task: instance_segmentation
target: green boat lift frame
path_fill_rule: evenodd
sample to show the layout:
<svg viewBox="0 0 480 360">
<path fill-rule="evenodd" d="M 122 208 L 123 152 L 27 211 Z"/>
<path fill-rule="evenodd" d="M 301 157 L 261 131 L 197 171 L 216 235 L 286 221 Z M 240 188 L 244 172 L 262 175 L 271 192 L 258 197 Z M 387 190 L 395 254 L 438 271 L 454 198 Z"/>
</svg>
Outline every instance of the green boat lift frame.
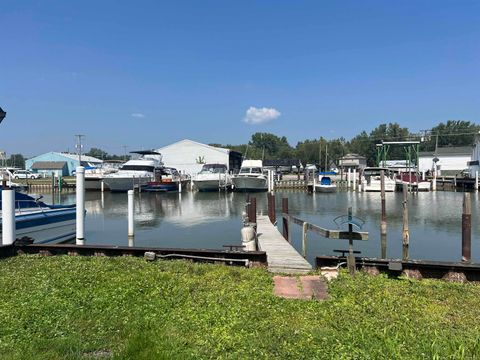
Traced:
<svg viewBox="0 0 480 360">
<path fill-rule="evenodd" d="M 390 146 L 403 146 L 405 151 L 407 163 L 407 167 L 410 169 L 412 166 L 412 161 L 414 158 L 418 173 L 419 157 L 419 151 L 420 141 L 382 141 L 376 145 L 377 149 L 377 166 L 382 167 L 386 167 L 386 162 L 388 157 L 388 153 L 390 149 Z"/>
</svg>

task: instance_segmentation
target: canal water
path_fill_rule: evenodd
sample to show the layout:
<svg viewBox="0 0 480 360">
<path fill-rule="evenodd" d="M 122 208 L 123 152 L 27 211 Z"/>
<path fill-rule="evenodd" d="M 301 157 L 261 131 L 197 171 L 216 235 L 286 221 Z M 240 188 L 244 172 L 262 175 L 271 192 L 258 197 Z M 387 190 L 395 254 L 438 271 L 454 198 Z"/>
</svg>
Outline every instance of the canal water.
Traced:
<svg viewBox="0 0 480 360">
<path fill-rule="evenodd" d="M 86 243 L 91 244 L 180 248 L 222 249 L 223 245 L 240 244 L 240 231 L 242 224 L 242 213 L 245 209 L 246 193 L 202 193 L 198 192 L 172 193 L 149 193 L 135 194 L 135 223 L 136 231 L 133 243 L 127 238 L 127 194 L 114 193 L 86 192 Z M 457 261 L 461 260 L 461 220 L 463 192 L 426 192 L 409 195 L 410 259 Z M 347 214 L 348 207 L 352 206 L 353 214 L 366 222 L 361 230 L 369 232 L 369 241 L 354 241 L 354 249 L 361 251 L 361 256 L 381 257 L 380 224 L 380 193 L 364 193 L 342 192 L 330 194 L 308 194 L 304 192 L 280 191 L 276 194 L 277 218 L 281 230 L 281 199 L 286 196 L 289 200 L 289 214 L 325 228 L 339 229 L 334 221 L 338 216 Z M 386 254 L 388 258 L 400 258 L 402 254 L 402 205 L 403 197 L 401 193 L 386 193 L 387 231 Z M 307 258 L 312 264 L 316 255 L 335 255 L 334 249 L 348 249 L 348 240 L 325 239 L 309 231 L 307 249 Z M 472 260 L 480 263 L 480 248 L 479 195 L 471 192 L 472 204 Z M 292 243 L 300 252 L 302 244 L 301 226 L 291 224 Z M 255 193 L 258 211 L 267 214 L 267 193 Z M 75 203 L 75 194 L 62 194 L 56 201 L 66 204 Z"/>
</svg>

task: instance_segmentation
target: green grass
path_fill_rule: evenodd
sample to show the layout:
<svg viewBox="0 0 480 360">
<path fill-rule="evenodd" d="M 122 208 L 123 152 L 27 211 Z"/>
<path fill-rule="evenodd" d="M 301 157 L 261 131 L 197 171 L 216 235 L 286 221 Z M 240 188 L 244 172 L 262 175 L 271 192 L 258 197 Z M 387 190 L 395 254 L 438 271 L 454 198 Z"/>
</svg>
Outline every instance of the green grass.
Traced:
<svg viewBox="0 0 480 360">
<path fill-rule="evenodd" d="M 329 285 L 330 298 L 324 302 L 279 299 L 272 295 L 273 284 L 271 275 L 261 269 L 246 269 L 214 265 L 203 265 L 180 261 L 165 261 L 147 262 L 140 258 L 58 257 L 21 256 L 0 260 L 0 359 L 160 359 L 164 358 L 301 359 L 445 359 L 480 358 L 480 286 L 476 284 L 459 284 L 436 281 L 397 280 L 360 274 L 353 279 L 345 274 Z"/>
</svg>

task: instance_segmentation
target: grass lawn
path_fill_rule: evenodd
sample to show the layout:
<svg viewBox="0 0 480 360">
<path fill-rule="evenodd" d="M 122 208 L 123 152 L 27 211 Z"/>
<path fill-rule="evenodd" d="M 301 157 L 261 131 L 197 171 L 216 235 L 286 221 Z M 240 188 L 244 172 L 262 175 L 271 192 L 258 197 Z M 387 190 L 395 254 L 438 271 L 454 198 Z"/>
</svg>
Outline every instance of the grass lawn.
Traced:
<svg viewBox="0 0 480 360">
<path fill-rule="evenodd" d="M 164 358 L 305 359 L 407 359 L 426 358 L 445 359 L 480 358 L 480 285 L 451 283 L 436 281 L 397 280 L 360 274 L 353 279 L 346 274 L 329 284 L 330 298 L 323 302 L 279 299 L 272 295 L 273 283 L 271 275 L 262 269 L 248 269 L 175 261 L 147 262 L 140 258 L 66 257 L 18 256 L 0 261 L 0 359 L 160 359 Z"/>
</svg>

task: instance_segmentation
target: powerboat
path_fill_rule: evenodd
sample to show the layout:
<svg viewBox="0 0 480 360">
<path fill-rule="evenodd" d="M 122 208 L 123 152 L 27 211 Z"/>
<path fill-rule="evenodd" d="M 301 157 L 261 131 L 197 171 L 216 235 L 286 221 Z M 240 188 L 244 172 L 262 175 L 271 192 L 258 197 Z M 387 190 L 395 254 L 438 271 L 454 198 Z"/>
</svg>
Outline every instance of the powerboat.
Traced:
<svg viewBox="0 0 480 360">
<path fill-rule="evenodd" d="M 263 165 L 261 160 L 243 160 L 240 171 L 237 175 L 232 176 L 232 181 L 235 191 L 268 191 L 268 179 L 267 175 L 263 170 Z"/>
<path fill-rule="evenodd" d="M 15 210 L 16 238 L 20 239 L 25 238 L 38 244 L 47 243 L 60 243 L 74 238 L 76 233 L 76 205 L 48 205 L 41 201 L 41 197 L 36 198 L 19 192 L 15 192 Z M 1 190 L 0 192 L 0 207 L 1 205 Z"/>
<path fill-rule="evenodd" d="M 91 166 L 85 167 L 85 190 L 101 190 L 101 184 L 104 179 L 105 175 L 112 174 L 117 172 L 121 166 L 122 162 L 116 161 L 106 161 L 99 166 Z M 104 189 L 107 190 L 108 186 L 104 185 Z"/>
<path fill-rule="evenodd" d="M 391 176 L 391 172 L 388 168 L 372 167 L 367 167 L 363 170 L 362 181 L 362 190 L 368 192 L 381 192 L 381 171 L 383 170 L 385 175 L 384 179 L 385 189 L 386 192 L 391 192 L 395 191 L 396 184 L 395 180 Z"/>
<path fill-rule="evenodd" d="M 228 172 L 227 166 L 224 164 L 204 164 L 200 172 L 196 176 L 193 182 L 196 188 L 200 191 L 209 191 L 230 190 L 232 187 L 232 180 Z"/>
<path fill-rule="evenodd" d="M 120 169 L 115 173 L 105 175 L 103 179 L 112 192 L 124 192 L 129 190 L 138 189 L 150 182 L 154 181 L 155 177 L 155 172 L 161 170 L 164 166 L 161 154 L 154 151 L 134 151 L 133 154 L 138 154 L 139 158 L 128 161 L 120 167 Z"/>
<path fill-rule="evenodd" d="M 332 179 L 327 175 L 332 175 L 336 173 L 330 172 L 322 172 L 320 173 L 319 174 L 319 183 L 316 184 L 315 187 L 316 192 L 329 193 L 331 193 L 336 192 L 337 188 L 336 184 L 333 183 Z"/>
<path fill-rule="evenodd" d="M 190 180 L 188 176 L 179 173 L 177 169 L 170 167 L 164 167 L 155 169 L 154 177 L 153 181 L 150 181 L 143 185 L 141 185 L 141 190 L 148 192 L 172 192 L 181 191 L 181 187 L 185 187 Z"/>
<path fill-rule="evenodd" d="M 400 191 L 403 189 L 403 183 L 409 186 L 413 189 L 418 189 L 418 191 L 430 191 L 431 185 L 430 181 L 423 180 L 419 177 L 417 173 L 413 172 L 402 172 L 396 176 L 396 184 Z"/>
</svg>

